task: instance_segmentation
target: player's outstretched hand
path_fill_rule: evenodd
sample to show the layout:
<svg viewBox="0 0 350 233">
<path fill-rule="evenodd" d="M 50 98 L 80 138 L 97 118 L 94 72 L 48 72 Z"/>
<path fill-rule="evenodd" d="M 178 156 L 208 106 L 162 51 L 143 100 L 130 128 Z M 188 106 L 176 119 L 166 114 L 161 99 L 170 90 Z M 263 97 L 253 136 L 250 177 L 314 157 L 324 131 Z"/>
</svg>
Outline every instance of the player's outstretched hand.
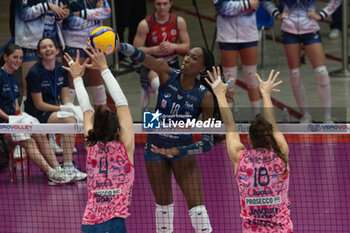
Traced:
<svg viewBox="0 0 350 233">
<path fill-rule="evenodd" d="M 80 56 L 79 50 L 77 50 L 77 54 L 75 62 L 74 60 L 68 53 L 64 53 L 64 57 L 63 55 L 65 61 L 68 66 L 62 66 L 62 68 L 68 71 L 73 79 L 73 80 L 84 75 L 85 69 L 86 64 L 88 63 L 89 59 L 85 59 L 84 64 L 80 64 L 79 62 Z"/>
<path fill-rule="evenodd" d="M 269 94 L 272 92 L 280 92 L 280 90 L 275 88 L 277 86 L 281 84 L 282 82 L 282 80 L 275 82 L 279 74 L 279 72 L 273 73 L 276 71 L 272 70 L 271 71 L 267 80 L 265 81 L 264 82 L 258 74 L 256 74 L 256 78 L 258 79 L 259 84 L 259 88 L 261 92 L 261 94 Z"/>
<path fill-rule="evenodd" d="M 101 72 L 107 69 L 108 69 L 107 61 L 103 52 L 103 43 L 101 46 L 101 50 L 97 48 L 97 45 L 95 41 L 93 41 L 94 45 L 94 48 L 89 42 L 88 45 L 91 51 L 89 51 L 85 48 L 83 48 L 84 52 L 89 56 L 91 62 L 90 64 L 86 64 L 86 67 L 90 69 L 99 69 L 100 71 Z"/>
<path fill-rule="evenodd" d="M 206 82 L 210 85 L 215 95 L 218 97 L 222 95 L 225 96 L 226 94 L 226 92 L 231 82 L 231 80 L 227 81 L 227 83 L 223 83 L 221 79 L 220 67 L 213 67 L 213 75 L 208 71 L 207 71 L 209 79 L 207 78 L 205 78 Z"/>
</svg>

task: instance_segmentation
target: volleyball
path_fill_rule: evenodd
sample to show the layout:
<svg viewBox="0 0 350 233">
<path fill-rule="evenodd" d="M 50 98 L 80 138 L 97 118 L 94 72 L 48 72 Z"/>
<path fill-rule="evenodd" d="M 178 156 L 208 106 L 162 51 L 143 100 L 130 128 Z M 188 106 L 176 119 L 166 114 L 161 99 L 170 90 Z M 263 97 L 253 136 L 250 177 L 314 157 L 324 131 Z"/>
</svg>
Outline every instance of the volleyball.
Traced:
<svg viewBox="0 0 350 233">
<path fill-rule="evenodd" d="M 106 26 L 102 26 L 97 28 L 91 33 L 89 40 L 90 44 L 94 47 L 94 45 L 93 41 L 95 41 L 98 49 L 101 49 L 101 45 L 103 44 L 103 52 L 107 55 L 109 55 L 113 53 L 118 46 L 119 42 L 119 37 L 115 30 L 110 27 Z"/>
</svg>

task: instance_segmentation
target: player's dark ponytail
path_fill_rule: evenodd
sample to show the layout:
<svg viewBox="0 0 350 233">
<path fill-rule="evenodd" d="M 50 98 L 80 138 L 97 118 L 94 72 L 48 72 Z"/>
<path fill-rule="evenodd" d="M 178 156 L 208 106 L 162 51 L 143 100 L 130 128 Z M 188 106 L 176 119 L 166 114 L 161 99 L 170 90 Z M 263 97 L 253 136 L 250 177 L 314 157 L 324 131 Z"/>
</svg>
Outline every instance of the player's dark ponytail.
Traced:
<svg viewBox="0 0 350 233">
<path fill-rule="evenodd" d="M 90 147 L 94 145 L 98 142 L 106 143 L 110 141 L 117 140 L 118 140 L 118 138 L 117 133 L 120 127 L 119 122 L 117 118 L 115 113 L 108 110 L 109 109 L 101 110 L 99 107 L 94 114 L 93 121 L 93 129 L 89 130 L 88 134 L 85 139 L 85 143 Z"/>
<path fill-rule="evenodd" d="M 270 124 L 260 113 L 258 114 L 257 114 L 254 120 L 249 128 L 249 135 L 252 146 L 253 149 L 258 148 L 274 149 L 273 150 L 279 158 L 283 161 L 285 165 L 285 169 L 282 175 L 282 176 L 286 175 L 288 162 L 286 156 L 281 151 L 274 136 L 273 135 L 273 129 L 272 124 Z"/>
<path fill-rule="evenodd" d="M 204 65 L 206 68 L 206 70 L 202 73 L 200 73 L 200 80 L 203 85 L 208 88 L 211 93 L 212 93 L 214 100 L 214 106 L 213 117 L 217 120 L 221 119 L 220 114 L 219 108 L 218 104 L 217 99 L 211 87 L 205 80 L 208 76 L 207 71 L 212 71 L 212 67 L 215 66 L 215 59 L 213 54 L 210 50 L 205 47 L 201 46 L 197 46 L 202 49 L 204 61 Z"/>
</svg>

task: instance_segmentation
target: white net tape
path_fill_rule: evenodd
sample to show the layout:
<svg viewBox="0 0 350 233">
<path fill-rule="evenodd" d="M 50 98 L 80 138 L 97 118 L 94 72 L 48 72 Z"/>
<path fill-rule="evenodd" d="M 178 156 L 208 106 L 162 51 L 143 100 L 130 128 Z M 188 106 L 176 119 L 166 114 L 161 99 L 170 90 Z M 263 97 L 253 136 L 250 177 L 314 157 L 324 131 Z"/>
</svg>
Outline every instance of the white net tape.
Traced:
<svg viewBox="0 0 350 233">
<path fill-rule="evenodd" d="M 65 133 L 83 134 L 83 128 L 82 124 L 0 124 L 0 134 L 27 133 L 56 133 L 60 134 Z M 279 130 L 285 134 L 350 134 L 350 124 L 278 124 Z M 139 123 L 141 124 L 134 124 L 134 132 L 138 134 L 151 134 L 155 133 L 157 134 L 161 133 L 170 134 L 201 134 L 205 133 L 212 134 L 225 134 L 225 127 L 222 123 L 220 127 L 193 127 L 159 128 L 151 129 L 144 126 L 146 125 Z M 247 134 L 249 129 L 250 124 L 237 124 L 238 132 L 243 134 Z"/>
</svg>

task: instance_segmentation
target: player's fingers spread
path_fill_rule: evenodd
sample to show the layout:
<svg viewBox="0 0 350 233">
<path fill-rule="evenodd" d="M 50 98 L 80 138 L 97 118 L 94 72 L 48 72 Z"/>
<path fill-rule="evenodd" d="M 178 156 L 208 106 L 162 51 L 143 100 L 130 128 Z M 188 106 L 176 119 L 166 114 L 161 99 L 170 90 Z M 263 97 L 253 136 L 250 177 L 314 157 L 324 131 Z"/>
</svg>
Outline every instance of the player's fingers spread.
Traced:
<svg viewBox="0 0 350 233">
<path fill-rule="evenodd" d="M 217 76 L 217 73 L 215 67 L 213 66 L 212 68 L 214 76 L 215 80 Z"/>
<path fill-rule="evenodd" d="M 214 79 L 210 71 L 207 71 L 207 73 L 211 83 L 210 84 L 209 82 L 210 86 L 213 81 L 214 83 Z"/>
<path fill-rule="evenodd" d="M 217 73 L 220 77 L 221 75 L 221 71 L 219 66 L 217 66 Z"/>
<path fill-rule="evenodd" d="M 275 87 L 279 85 L 284 81 L 281 80 L 273 84 L 273 87 Z"/>
<path fill-rule="evenodd" d="M 89 57 L 93 57 L 93 54 L 85 48 L 83 48 L 83 50 Z M 90 44 L 89 43 L 89 45 L 90 45 Z M 90 47 L 91 49 L 91 46 Z"/>
<path fill-rule="evenodd" d="M 270 72 L 268 79 L 269 82 L 272 78 L 274 73 L 274 69 L 273 68 Z"/>
<path fill-rule="evenodd" d="M 257 79 L 258 79 L 259 82 L 262 82 L 262 80 L 259 74 L 257 73 L 255 74 Z"/>
<path fill-rule="evenodd" d="M 276 82 L 275 81 L 279 75 L 280 72 L 276 72 L 272 80 L 272 82 Z"/>
<path fill-rule="evenodd" d="M 76 61 L 79 61 L 80 57 L 80 50 L 78 48 L 77 51 Z"/>
<path fill-rule="evenodd" d="M 205 79 L 205 80 L 208 84 L 210 87 L 212 84 L 206 77 Z"/>
</svg>

